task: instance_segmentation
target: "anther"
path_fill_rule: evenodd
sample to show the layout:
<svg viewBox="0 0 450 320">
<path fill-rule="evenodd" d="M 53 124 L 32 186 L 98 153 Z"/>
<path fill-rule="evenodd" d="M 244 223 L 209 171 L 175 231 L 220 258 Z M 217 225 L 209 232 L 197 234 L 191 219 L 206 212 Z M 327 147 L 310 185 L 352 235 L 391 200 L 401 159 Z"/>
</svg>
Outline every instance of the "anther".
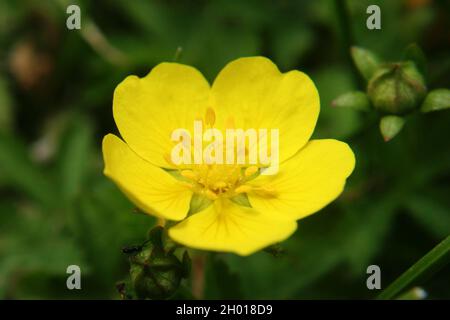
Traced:
<svg viewBox="0 0 450 320">
<path fill-rule="evenodd" d="M 261 187 L 253 189 L 253 191 L 262 196 L 269 197 L 274 197 L 278 195 L 277 191 L 272 187 L 266 186 L 262 187 Z"/>
<path fill-rule="evenodd" d="M 197 175 L 191 170 L 182 170 L 181 173 L 182 176 L 188 179 L 196 181 L 195 180 L 197 179 Z"/>
<path fill-rule="evenodd" d="M 258 171 L 258 167 L 256 166 L 251 166 L 247 168 L 246 168 L 244 173 L 246 177 L 249 177 L 253 175 Z"/>
<path fill-rule="evenodd" d="M 164 159 L 168 164 L 173 165 L 174 165 L 174 164 L 169 153 L 165 153 L 163 156 Z"/>
<path fill-rule="evenodd" d="M 222 189 L 227 187 L 228 186 L 227 183 L 223 182 L 224 181 L 220 181 L 216 183 L 215 182 L 214 187 L 217 189 Z"/>
<path fill-rule="evenodd" d="M 206 197 L 211 200 L 215 200 L 218 199 L 218 196 L 212 191 L 208 189 L 207 188 L 204 192 Z"/>
<path fill-rule="evenodd" d="M 206 111 L 205 119 L 205 123 L 211 127 L 214 125 L 216 118 L 214 110 L 210 107 L 208 107 Z"/>
<path fill-rule="evenodd" d="M 251 191 L 253 188 L 251 186 L 247 185 L 242 185 L 238 187 L 233 191 L 237 194 L 243 193 L 247 193 Z"/>
</svg>

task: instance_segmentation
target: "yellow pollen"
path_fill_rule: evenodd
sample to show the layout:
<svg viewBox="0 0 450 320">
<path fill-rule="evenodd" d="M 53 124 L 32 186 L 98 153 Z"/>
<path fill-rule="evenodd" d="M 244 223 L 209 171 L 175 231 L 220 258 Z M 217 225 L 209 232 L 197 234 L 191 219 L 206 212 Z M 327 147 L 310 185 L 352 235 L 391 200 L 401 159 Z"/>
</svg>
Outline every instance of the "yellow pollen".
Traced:
<svg viewBox="0 0 450 320">
<path fill-rule="evenodd" d="M 212 127 L 214 125 L 216 118 L 214 110 L 210 107 L 208 107 L 206 111 L 205 119 L 205 123 L 210 126 Z"/>
<path fill-rule="evenodd" d="M 256 166 L 251 166 L 245 169 L 245 173 L 244 173 L 246 177 L 249 177 L 253 175 L 258 171 L 258 167 Z"/>
</svg>

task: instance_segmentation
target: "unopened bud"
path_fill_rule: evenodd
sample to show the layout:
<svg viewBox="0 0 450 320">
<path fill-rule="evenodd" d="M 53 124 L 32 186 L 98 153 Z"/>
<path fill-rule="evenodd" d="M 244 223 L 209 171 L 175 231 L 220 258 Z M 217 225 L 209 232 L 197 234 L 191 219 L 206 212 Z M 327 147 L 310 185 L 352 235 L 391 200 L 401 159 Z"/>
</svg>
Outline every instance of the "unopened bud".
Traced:
<svg viewBox="0 0 450 320">
<path fill-rule="evenodd" d="M 173 295 L 180 285 L 181 280 L 188 276 L 190 259 L 185 251 L 181 262 L 173 252 L 173 250 L 166 250 L 163 245 L 163 228 L 157 227 L 149 232 L 149 239 L 141 248 L 139 252 L 130 257 L 130 268 L 131 284 L 138 299 L 166 299 Z"/>
<path fill-rule="evenodd" d="M 375 73 L 369 82 L 368 87 L 368 95 L 375 109 L 383 113 L 400 115 L 412 111 L 420 105 L 426 93 L 426 87 L 423 77 L 416 67 L 414 63 L 408 61 L 406 62 L 394 63 L 381 66 Z"/>
</svg>

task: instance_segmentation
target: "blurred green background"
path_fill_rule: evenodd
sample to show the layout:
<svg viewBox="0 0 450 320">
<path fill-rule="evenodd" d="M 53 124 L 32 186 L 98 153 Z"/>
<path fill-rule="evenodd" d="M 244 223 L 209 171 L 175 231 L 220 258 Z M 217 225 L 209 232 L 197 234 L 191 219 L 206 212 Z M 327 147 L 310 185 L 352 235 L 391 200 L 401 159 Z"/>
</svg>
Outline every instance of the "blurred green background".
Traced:
<svg viewBox="0 0 450 320">
<path fill-rule="evenodd" d="M 0 299 L 45 298 L 118 298 L 114 284 L 127 276 L 128 261 L 121 251 L 122 246 L 142 242 L 154 219 L 134 213 L 133 206 L 102 173 L 101 139 L 106 133 L 117 132 L 112 115 L 112 96 L 115 86 L 129 74 L 144 75 L 159 62 L 173 60 L 179 46 L 183 49 L 178 61 L 197 67 L 211 81 L 226 63 L 241 56 L 262 55 L 269 57 L 284 71 L 299 69 L 309 74 L 318 87 L 321 98 L 321 113 L 314 137 L 337 138 L 348 142 L 355 151 L 358 164 L 342 196 L 319 213 L 300 221 L 298 232 L 283 244 L 286 253 L 277 258 L 263 252 L 247 257 L 219 253 L 207 266 L 205 298 L 270 298 L 277 299 L 316 298 L 374 298 L 379 292 L 366 289 L 366 267 L 374 263 L 381 267 L 383 289 L 450 232 L 450 111 L 410 116 L 403 131 L 391 142 L 383 143 L 375 116 L 330 107 L 331 100 L 348 90 L 365 89 L 349 59 L 349 45 L 355 44 L 369 48 L 389 60 L 400 60 L 402 48 L 416 41 L 427 54 L 429 65 L 429 84 L 431 88 L 448 87 L 450 76 L 450 5 L 448 1 L 417 0 L 289 1 L 229 1 L 161 1 L 17 1 L 1 0 L 0 9 Z M 450 268 L 446 267 L 421 284 L 431 298 L 450 298 Z M 381 6 L 382 30 L 369 31 L 366 27 L 366 7 L 375 3 Z M 82 290 L 66 290 L 66 267 L 73 264 L 80 265 L 82 272 Z M 75 3 L 81 6 L 81 30 L 66 29 L 66 6 Z M 350 24 L 344 24 L 339 15 L 343 3 L 349 8 Z"/>
</svg>

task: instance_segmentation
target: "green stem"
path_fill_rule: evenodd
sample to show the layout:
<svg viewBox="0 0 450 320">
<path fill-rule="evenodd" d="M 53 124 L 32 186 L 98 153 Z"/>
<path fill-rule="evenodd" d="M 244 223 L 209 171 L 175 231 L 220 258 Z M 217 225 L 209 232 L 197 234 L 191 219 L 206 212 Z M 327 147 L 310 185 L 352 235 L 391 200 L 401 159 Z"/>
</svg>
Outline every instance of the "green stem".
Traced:
<svg viewBox="0 0 450 320">
<path fill-rule="evenodd" d="M 175 53 L 173 58 L 173 62 L 179 62 L 180 59 L 183 51 L 183 48 L 180 46 L 178 46 Z"/>
<path fill-rule="evenodd" d="M 203 299 L 204 295 L 205 272 L 206 256 L 202 253 L 195 253 L 192 259 L 192 295 L 197 299 Z"/>
<path fill-rule="evenodd" d="M 352 46 L 354 41 L 352 29 L 350 16 L 346 0 L 335 0 L 336 12 L 339 25 L 342 34 L 341 35 L 343 42 L 343 47 L 345 51 L 345 55 L 347 58 L 351 58 L 349 55 L 348 49 Z"/>
<path fill-rule="evenodd" d="M 363 83 L 359 83 L 360 79 L 358 73 L 358 72 L 353 64 L 352 58 L 350 53 L 350 49 L 355 43 L 354 37 L 348 5 L 346 0 L 335 0 L 335 8 L 340 31 L 341 35 L 342 43 L 341 47 L 342 49 L 342 55 L 345 60 L 347 65 L 353 70 L 352 75 L 355 82 L 363 86 Z"/>
<path fill-rule="evenodd" d="M 378 296 L 377 299 L 392 299 L 396 297 L 415 282 L 416 282 L 420 279 L 430 275 L 438 270 L 450 262 L 450 236 L 449 236 L 441 242 L 406 271 L 399 277 Z"/>
</svg>

